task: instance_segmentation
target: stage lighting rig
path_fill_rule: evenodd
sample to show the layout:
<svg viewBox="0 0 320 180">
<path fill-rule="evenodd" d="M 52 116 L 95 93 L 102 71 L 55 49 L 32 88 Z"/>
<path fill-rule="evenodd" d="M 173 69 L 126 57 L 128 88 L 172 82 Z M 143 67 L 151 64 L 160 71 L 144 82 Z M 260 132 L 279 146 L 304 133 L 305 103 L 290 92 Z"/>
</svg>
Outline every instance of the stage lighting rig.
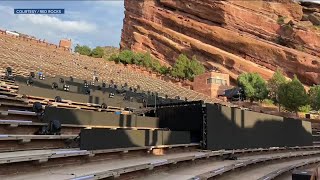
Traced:
<svg viewBox="0 0 320 180">
<path fill-rule="evenodd" d="M 112 98 L 116 95 L 114 93 L 109 93 L 109 98 Z"/>
<path fill-rule="evenodd" d="M 89 86 L 89 85 L 85 79 L 84 84 L 84 88 L 88 88 Z"/>
<path fill-rule="evenodd" d="M 63 85 L 63 90 L 65 91 L 69 91 L 70 90 L 70 86 L 66 84 Z"/>
<path fill-rule="evenodd" d="M 46 79 L 45 78 L 45 74 L 44 76 L 41 72 L 39 75 L 39 79 L 42 80 Z"/>
</svg>

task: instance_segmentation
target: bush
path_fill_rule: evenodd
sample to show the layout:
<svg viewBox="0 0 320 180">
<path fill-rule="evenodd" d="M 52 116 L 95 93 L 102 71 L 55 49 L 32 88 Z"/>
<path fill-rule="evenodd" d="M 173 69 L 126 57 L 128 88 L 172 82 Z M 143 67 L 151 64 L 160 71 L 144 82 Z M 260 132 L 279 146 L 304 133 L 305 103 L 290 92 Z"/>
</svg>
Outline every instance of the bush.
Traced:
<svg viewBox="0 0 320 180">
<path fill-rule="evenodd" d="M 190 61 L 186 55 L 182 54 L 177 58 L 177 59 L 172 69 L 172 76 L 175 77 L 183 79 L 186 77 L 185 71 L 186 73 L 188 61 Z"/>
<path fill-rule="evenodd" d="M 299 106 L 299 111 L 305 113 L 309 113 L 312 109 L 310 105 L 305 105 L 300 107 Z"/>
<path fill-rule="evenodd" d="M 143 64 L 144 54 L 142 53 L 135 53 L 133 57 L 133 59 L 132 63 L 138 65 L 142 65 Z"/>
<path fill-rule="evenodd" d="M 264 99 L 262 103 L 268 105 L 274 105 L 274 101 L 270 99 Z"/>
<path fill-rule="evenodd" d="M 107 59 L 110 61 L 120 62 L 119 61 L 118 54 L 113 54 Z"/>
<path fill-rule="evenodd" d="M 90 56 L 91 54 L 91 49 L 87 46 L 83 45 L 85 46 L 80 46 L 78 43 L 75 47 L 74 53 L 75 52 L 76 52 L 82 55 L 85 55 Z"/>
<path fill-rule="evenodd" d="M 164 75 L 172 75 L 173 77 L 184 78 L 191 80 L 197 75 L 201 74 L 205 72 L 205 68 L 204 67 L 200 62 L 196 60 L 196 57 L 194 57 L 190 60 L 186 55 L 181 54 L 174 65 L 173 69 L 168 68 L 165 66 L 161 66 L 160 62 L 156 59 L 151 56 L 150 52 L 144 53 L 135 53 L 129 50 L 125 50 L 117 54 L 113 54 L 107 59 L 110 61 L 114 61 L 117 63 L 122 62 L 120 63 L 127 64 L 135 64 L 141 66 L 143 66 L 156 72 L 160 73 Z"/>
<path fill-rule="evenodd" d="M 282 84 L 279 88 L 279 103 L 285 107 L 288 111 L 295 112 L 297 113 L 300 107 L 304 106 L 308 104 L 308 96 L 302 84 L 298 79 L 296 76 L 295 76 L 293 80 L 290 82 Z"/>
<path fill-rule="evenodd" d="M 267 86 L 265 80 L 257 73 L 243 73 L 245 74 L 241 74 L 238 78 L 238 85 L 243 88 L 244 91 L 247 98 L 249 98 L 251 102 L 256 101 L 261 101 L 267 98 L 268 94 Z"/>
<path fill-rule="evenodd" d="M 170 74 L 170 69 L 165 66 L 161 66 L 160 68 L 160 72 L 158 72 L 164 75 L 166 75 Z"/>
<path fill-rule="evenodd" d="M 282 84 L 286 83 L 286 79 L 284 75 L 283 75 L 279 69 L 278 68 L 274 74 L 273 74 L 272 78 L 268 80 L 268 84 L 267 85 L 269 92 L 269 96 L 274 102 L 278 104 L 278 94 L 279 88 Z"/>
<path fill-rule="evenodd" d="M 143 57 L 142 66 L 146 67 L 147 68 L 152 68 L 152 63 L 153 59 L 150 53 L 151 52 L 148 52 L 144 54 Z"/>
<path fill-rule="evenodd" d="M 152 59 L 151 66 L 152 70 L 160 73 L 160 71 L 161 65 L 159 61 L 155 59 Z"/>
<path fill-rule="evenodd" d="M 197 60 L 195 56 L 190 60 L 186 55 L 182 54 L 177 58 L 176 62 L 173 67 L 171 73 L 172 76 L 177 78 L 193 80 L 195 76 L 201 74 L 205 72 L 205 67 L 198 61 Z"/>
<path fill-rule="evenodd" d="M 104 49 L 101 47 L 98 46 L 92 50 L 91 55 L 93 57 L 98 58 L 102 58 L 104 55 Z"/>
<path fill-rule="evenodd" d="M 281 25 L 285 23 L 285 21 L 286 17 L 280 16 L 279 18 L 278 16 L 277 22 L 280 26 Z"/>
<path fill-rule="evenodd" d="M 320 110 L 320 85 L 315 85 L 311 87 L 308 94 L 309 96 L 310 101 L 311 105 L 311 107 L 315 110 Z"/>
<path fill-rule="evenodd" d="M 118 56 L 119 61 L 124 64 L 132 64 L 133 62 L 134 53 L 132 51 L 128 50 L 123 50 L 125 51 L 120 52 Z"/>
</svg>

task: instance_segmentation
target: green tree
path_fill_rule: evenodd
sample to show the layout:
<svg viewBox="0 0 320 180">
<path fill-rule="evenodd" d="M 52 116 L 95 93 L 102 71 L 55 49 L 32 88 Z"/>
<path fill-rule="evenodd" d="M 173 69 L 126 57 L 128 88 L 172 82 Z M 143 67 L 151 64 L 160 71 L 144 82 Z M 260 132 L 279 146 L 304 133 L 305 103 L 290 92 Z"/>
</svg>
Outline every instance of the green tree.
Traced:
<svg viewBox="0 0 320 180">
<path fill-rule="evenodd" d="M 78 43 L 75 48 L 75 52 L 80 53 L 78 54 L 90 56 L 91 52 L 91 49 L 87 46 L 83 45 L 85 46 L 80 46 Z"/>
<path fill-rule="evenodd" d="M 290 82 L 280 85 L 278 93 L 279 99 L 279 103 L 285 107 L 288 111 L 295 112 L 297 113 L 300 107 L 304 106 L 308 104 L 308 96 L 302 84 L 295 75 L 293 79 L 291 82 Z"/>
<path fill-rule="evenodd" d="M 281 85 L 286 83 L 286 79 L 284 75 L 283 75 L 279 69 L 277 69 L 275 73 L 273 75 L 271 79 L 270 78 L 267 85 L 268 89 L 270 98 L 277 104 L 280 112 L 280 107 L 278 95 L 279 88 Z"/>
<path fill-rule="evenodd" d="M 157 59 L 153 59 L 152 62 L 151 67 L 152 65 L 152 70 L 158 72 L 160 72 L 161 65 L 159 61 Z"/>
<path fill-rule="evenodd" d="M 138 65 L 142 65 L 142 63 L 144 58 L 144 54 L 139 52 L 134 54 L 132 63 Z"/>
<path fill-rule="evenodd" d="M 311 107 L 315 110 L 320 110 L 320 85 L 315 85 L 311 87 L 309 91 L 309 95 Z"/>
<path fill-rule="evenodd" d="M 243 73 L 245 74 L 241 74 L 238 78 L 238 85 L 243 88 L 245 93 L 246 97 L 250 99 L 251 102 L 256 101 L 261 101 L 265 99 L 267 97 L 268 93 L 268 92 L 265 80 L 257 73 Z"/>
<path fill-rule="evenodd" d="M 201 74 L 205 72 L 205 67 L 197 60 L 195 56 L 193 56 L 191 60 L 186 56 L 187 55 L 182 54 L 177 58 L 176 62 L 173 67 L 171 73 L 172 76 L 177 78 L 193 80 L 195 76 Z"/>
<path fill-rule="evenodd" d="M 173 67 L 171 73 L 172 71 L 172 76 L 175 77 L 183 79 L 186 78 L 186 74 L 189 61 L 190 61 L 186 55 L 182 54 L 180 54 L 175 63 Z"/>
<path fill-rule="evenodd" d="M 142 63 L 141 63 L 144 67 L 148 68 L 152 68 L 152 63 L 153 59 L 150 53 L 151 52 L 148 52 L 144 54 Z"/>
<path fill-rule="evenodd" d="M 190 80 L 193 80 L 195 76 L 200 75 L 198 74 L 203 74 L 205 71 L 205 67 L 197 60 L 195 56 L 193 56 L 191 60 L 187 63 L 187 69 L 185 73 L 185 77 Z"/>
<path fill-rule="evenodd" d="M 91 55 L 93 57 L 98 58 L 102 58 L 104 55 L 104 49 L 101 47 L 98 46 L 92 50 Z"/>
<path fill-rule="evenodd" d="M 120 52 L 118 57 L 120 62 L 124 64 L 132 64 L 133 62 L 134 52 L 133 52 L 129 50 L 125 50 Z"/>
<path fill-rule="evenodd" d="M 170 69 L 165 66 L 161 66 L 160 69 L 160 73 L 164 75 L 168 75 L 170 73 Z"/>
<path fill-rule="evenodd" d="M 114 61 L 115 63 L 119 63 L 120 61 L 118 56 L 120 55 L 113 53 L 115 54 L 113 54 L 107 59 L 110 61 Z"/>
</svg>

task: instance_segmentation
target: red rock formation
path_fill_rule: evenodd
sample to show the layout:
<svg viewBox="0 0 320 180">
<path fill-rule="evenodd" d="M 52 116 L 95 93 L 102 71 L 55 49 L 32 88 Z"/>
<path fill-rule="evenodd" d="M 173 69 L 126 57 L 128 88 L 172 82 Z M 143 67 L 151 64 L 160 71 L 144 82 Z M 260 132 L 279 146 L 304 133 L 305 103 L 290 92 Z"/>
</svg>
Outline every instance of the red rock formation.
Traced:
<svg viewBox="0 0 320 180">
<path fill-rule="evenodd" d="M 236 79 L 241 72 L 258 72 L 266 79 L 270 78 L 277 68 L 282 69 L 290 78 L 296 73 L 300 80 L 308 85 L 320 83 L 320 31 L 307 20 L 302 21 L 305 11 L 304 7 L 289 0 L 283 0 L 279 3 L 274 1 L 236 1 L 196 0 L 125 0 L 125 16 L 121 44 L 122 49 L 127 48 L 137 51 L 147 51 L 164 62 L 172 65 L 179 54 L 183 53 L 189 56 L 196 55 L 198 60 L 205 64 L 207 68 L 217 67 L 220 71 L 230 74 L 231 79 Z"/>
</svg>

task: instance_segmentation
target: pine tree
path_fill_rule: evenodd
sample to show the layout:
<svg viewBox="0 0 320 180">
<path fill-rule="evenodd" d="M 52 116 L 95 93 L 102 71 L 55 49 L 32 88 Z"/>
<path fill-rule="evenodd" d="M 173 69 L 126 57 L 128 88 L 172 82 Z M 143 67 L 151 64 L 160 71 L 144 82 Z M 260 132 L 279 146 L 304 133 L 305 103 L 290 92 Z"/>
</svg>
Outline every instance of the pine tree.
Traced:
<svg viewBox="0 0 320 180">
<path fill-rule="evenodd" d="M 299 108 L 308 104 L 308 96 L 302 84 L 298 79 L 297 76 L 294 76 L 293 80 L 290 82 L 280 85 L 278 93 L 279 99 L 279 103 L 282 105 L 289 111 L 298 113 Z"/>
<path fill-rule="evenodd" d="M 269 79 L 267 86 L 269 91 L 269 95 L 272 100 L 277 104 L 280 112 L 280 105 L 278 95 L 279 88 L 282 84 L 286 83 L 286 79 L 284 75 L 283 75 L 279 69 L 277 69 L 275 73 L 273 75 L 271 79 Z"/>
</svg>

